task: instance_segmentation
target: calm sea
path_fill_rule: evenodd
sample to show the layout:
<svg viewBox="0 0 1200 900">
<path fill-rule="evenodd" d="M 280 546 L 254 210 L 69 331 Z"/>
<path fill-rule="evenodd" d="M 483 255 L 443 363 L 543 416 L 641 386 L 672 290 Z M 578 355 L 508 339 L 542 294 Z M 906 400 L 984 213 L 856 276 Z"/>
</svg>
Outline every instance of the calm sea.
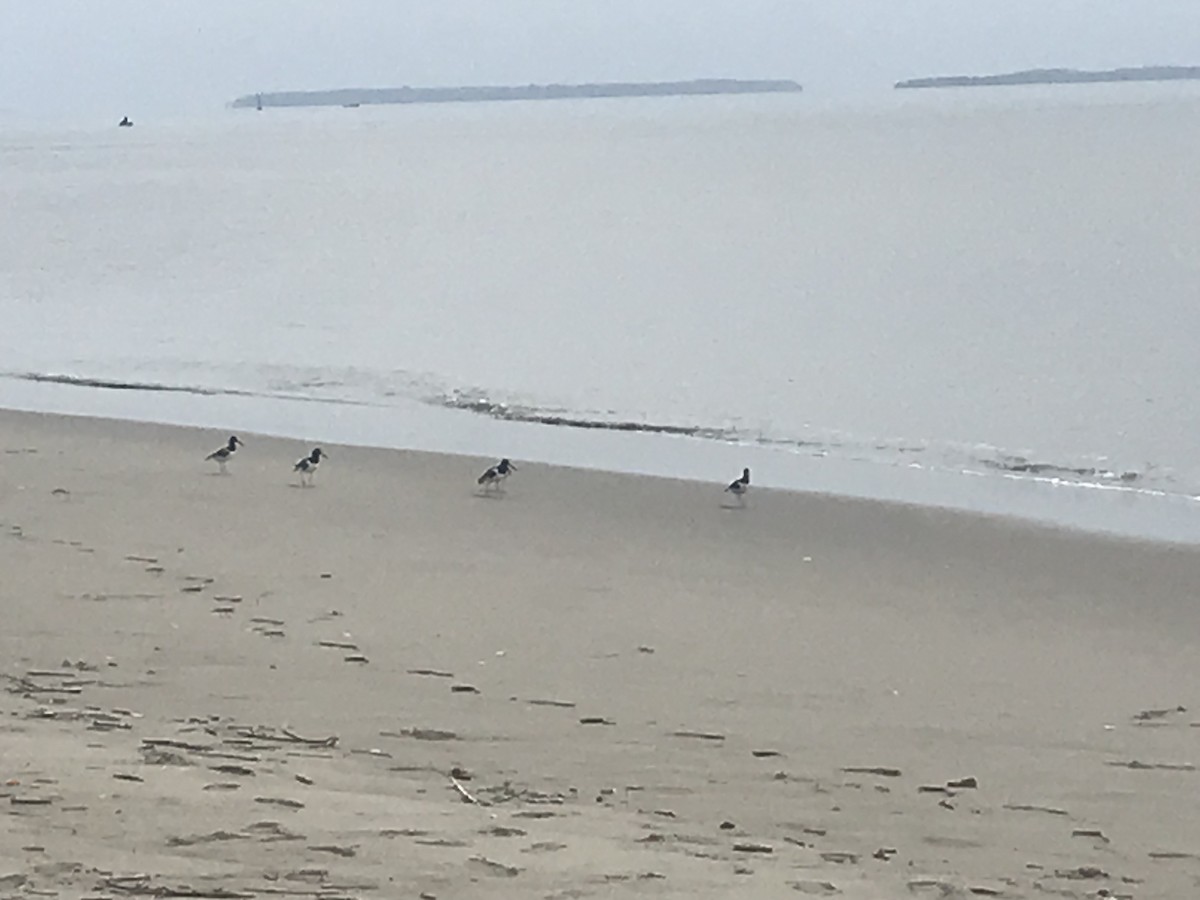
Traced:
<svg viewBox="0 0 1200 900">
<path fill-rule="evenodd" d="M 324 440 L 463 452 L 727 481 L 748 464 L 760 483 L 1005 513 L 1142 536 L 1200 542 L 1200 367 L 1200 89 L 1121 87 L 932 92 L 837 108 L 802 96 L 224 112 L 206 120 L 71 130 L 3 126 L 0 143 L 0 405 L 206 425 Z"/>
</svg>

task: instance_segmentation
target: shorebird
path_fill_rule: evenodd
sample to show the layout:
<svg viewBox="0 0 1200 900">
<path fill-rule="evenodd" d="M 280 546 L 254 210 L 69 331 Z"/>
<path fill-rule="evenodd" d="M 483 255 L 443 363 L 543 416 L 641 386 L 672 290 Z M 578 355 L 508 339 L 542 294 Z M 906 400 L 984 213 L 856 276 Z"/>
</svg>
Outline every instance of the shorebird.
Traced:
<svg viewBox="0 0 1200 900">
<path fill-rule="evenodd" d="M 239 446 L 243 446 L 243 444 L 237 436 L 230 436 L 226 445 L 216 450 L 204 458 L 207 460 L 215 461 L 218 465 L 220 474 L 227 474 L 226 466 L 235 453 Z"/>
<path fill-rule="evenodd" d="M 315 475 L 322 459 L 328 456 L 320 447 L 313 449 L 309 455 L 301 458 L 295 463 L 293 471 L 300 473 L 300 486 L 312 486 Z"/>
<path fill-rule="evenodd" d="M 485 491 L 491 490 L 502 491 L 502 484 L 516 468 L 508 458 L 502 458 L 497 465 L 491 467 L 479 476 L 477 483 L 483 487 Z"/>
<path fill-rule="evenodd" d="M 745 468 L 740 478 L 733 481 L 728 485 L 725 491 L 733 494 L 741 506 L 745 506 L 745 499 L 750 483 L 750 472 L 749 468 Z"/>
</svg>

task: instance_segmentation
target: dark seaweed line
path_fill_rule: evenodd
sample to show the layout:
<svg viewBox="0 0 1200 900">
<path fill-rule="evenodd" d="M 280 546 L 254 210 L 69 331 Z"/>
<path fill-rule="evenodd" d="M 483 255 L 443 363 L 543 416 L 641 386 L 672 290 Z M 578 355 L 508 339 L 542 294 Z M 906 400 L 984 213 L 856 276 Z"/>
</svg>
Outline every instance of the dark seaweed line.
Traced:
<svg viewBox="0 0 1200 900">
<path fill-rule="evenodd" d="M 709 426 L 693 426 L 588 418 L 522 406 L 513 406 L 484 399 L 451 395 L 429 398 L 427 402 L 442 407 L 484 415 L 499 420 L 562 427 L 670 435 L 723 441 L 730 443 L 746 442 L 761 445 L 820 451 L 850 448 L 845 442 L 769 438 L 764 436 L 752 437 L 732 429 Z M 1084 485 L 1094 483 L 1111 487 L 1117 484 L 1131 488 L 1143 482 L 1145 474 L 1134 471 L 1112 471 L 1094 467 L 1035 462 L 1012 456 L 1002 456 L 999 460 L 973 455 L 973 462 L 984 469 L 1011 475 L 1037 478 L 1054 477 L 1069 479 Z M 924 454 L 928 448 L 907 445 L 896 448 L 876 446 L 876 449 L 891 449 L 903 454 Z"/>
<path fill-rule="evenodd" d="M 50 383 L 113 390 L 183 393 L 208 396 L 222 395 L 247 396 L 255 396 L 251 392 L 232 389 L 213 389 L 196 386 L 182 386 L 153 383 L 132 382 L 71 375 L 32 373 L 13 373 L 6 376 L 14 379 L 40 383 Z"/>
<path fill-rule="evenodd" d="M 733 442 L 739 439 L 734 430 L 702 426 L 687 426 L 617 420 L 599 420 L 505 405 L 482 400 L 471 400 L 443 396 L 428 399 L 429 403 L 451 409 L 481 414 L 499 420 L 571 428 L 659 434 L 701 438 Z"/>
<path fill-rule="evenodd" d="M 676 426 L 672 425 L 626 421 L 603 421 L 529 412 L 500 417 L 510 420 L 565 427 L 674 435 L 731 441 L 736 440 L 736 435 L 729 430 L 699 426 Z"/>
<path fill-rule="evenodd" d="M 1116 471 L 1093 467 L 1078 467 L 1049 463 L 1043 463 L 1014 459 L 991 460 L 984 458 L 980 460 L 986 467 L 1007 473 L 1043 476 L 1073 477 L 1083 479 L 1099 479 L 1105 482 L 1118 481 L 1129 484 L 1142 480 L 1143 473 L 1132 471 Z"/>
<path fill-rule="evenodd" d="M 264 398 L 339 405 L 366 406 L 377 405 L 366 402 L 339 398 L 325 398 L 227 388 L 218 389 L 192 385 L 172 385 L 153 382 L 136 382 L 71 375 L 35 373 L 4 373 L 3 377 L 24 381 L 109 390 L 157 393 L 177 393 L 202 396 L 226 396 Z"/>
</svg>

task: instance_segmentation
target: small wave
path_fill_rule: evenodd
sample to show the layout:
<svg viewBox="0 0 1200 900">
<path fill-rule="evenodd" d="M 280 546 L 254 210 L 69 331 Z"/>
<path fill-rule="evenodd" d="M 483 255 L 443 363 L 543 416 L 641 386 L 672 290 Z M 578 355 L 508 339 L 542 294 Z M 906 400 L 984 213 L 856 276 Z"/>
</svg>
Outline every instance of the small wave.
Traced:
<svg viewBox="0 0 1200 900">
<path fill-rule="evenodd" d="M 1013 474 L 1023 474 L 1054 478 L 1092 480 L 1133 484 L 1145 478 L 1145 473 L 1129 470 L 1117 471 L 1091 466 L 1074 466 L 1049 462 L 1036 462 L 1020 456 L 1002 455 L 996 458 L 984 458 L 980 460 L 987 468 Z"/>
<path fill-rule="evenodd" d="M 235 397 L 391 409 L 397 400 L 407 400 L 502 421 L 563 428 L 671 436 L 776 449 L 787 452 L 889 465 L 1108 490 L 1188 496 L 1197 492 L 1168 470 L 1149 464 L 1135 468 L 1108 467 L 1108 458 L 1099 455 L 1067 461 L 1015 454 L 990 445 L 874 438 L 869 440 L 840 432 L 815 429 L 809 434 L 774 433 L 729 422 L 718 424 L 631 418 L 628 412 L 576 409 L 533 403 L 477 387 L 450 388 L 433 375 L 400 371 L 380 374 L 356 370 L 316 371 L 287 367 L 265 372 L 261 366 L 251 372 L 221 373 L 213 379 L 261 385 L 258 389 L 227 387 L 195 382 L 182 383 L 44 372 L 0 372 L 0 378 L 102 390 Z"/>
<path fill-rule="evenodd" d="M 585 416 L 561 411 L 497 402 L 478 395 L 457 392 L 430 398 L 427 402 L 450 409 L 472 412 L 500 420 L 562 427 L 671 435 L 735 442 L 744 439 L 735 429 L 695 425 L 679 425 Z"/>
<path fill-rule="evenodd" d="M 107 390 L 142 392 L 178 393 L 201 396 L 223 396 L 278 399 L 299 402 L 360 406 L 375 405 L 368 402 L 344 398 L 315 396 L 275 391 L 256 391 L 232 388 L 219 388 L 200 385 L 172 384 L 51 373 L 19 372 L 15 373 L 2 373 L 2 377 L 17 380 Z"/>
<path fill-rule="evenodd" d="M 500 401 L 480 388 L 445 392 L 424 398 L 425 402 L 445 408 L 469 412 L 504 421 L 540 424 L 547 426 L 661 434 L 768 447 L 822 457 L 831 456 L 874 463 L 978 475 L 996 473 L 1008 478 L 1080 487 L 1159 494 L 1191 493 L 1179 489 L 1169 474 L 1148 463 L 1143 469 L 1109 469 L 1102 465 L 1041 461 L 986 446 L 931 442 L 860 440 L 842 434 L 804 438 L 788 435 L 774 435 L 729 426 L 682 424 L 631 420 L 614 413 L 582 412 Z"/>
<path fill-rule="evenodd" d="M 42 383 L 50 383 L 113 390 L 184 393 L 207 396 L 221 395 L 246 396 L 254 396 L 253 392 L 231 389 L 219 389 L 185 385 L 173 385 L 151 382 L 139 382 L 60 374 L 27 373 L 11 373 L 6 376 L 14 379 Z"/>
</svg>

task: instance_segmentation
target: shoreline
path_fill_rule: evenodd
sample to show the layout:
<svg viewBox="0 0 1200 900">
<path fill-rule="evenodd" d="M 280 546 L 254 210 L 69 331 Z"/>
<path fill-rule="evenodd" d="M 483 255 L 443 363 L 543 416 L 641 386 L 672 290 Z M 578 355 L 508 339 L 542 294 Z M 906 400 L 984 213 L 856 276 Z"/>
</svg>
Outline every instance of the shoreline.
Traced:
<svg viewBox="0 0 1200 900">
<path fill-rule="evenodd" d="M 418 451 L 479 458 L 483 450 L 545 464 L 586 470 L 724 484 L 747 464 L 754 470 L 756 485 L 780 490 L 895 504 L 1010 520 L 1014 523 L 1138 541 L 1188 546 L 1200 545 L 1200 499 L 1187 495 L 1166 495 L 1060 482 L 1056 479 L 893 466 L 873 462 L 794 453 L 784 449 L 662 435 L 572 429 L 498 420 L 463 411 L 425 406 L 416 402 L 388 409 L 286 399 L 94 390 L 68 385 L 10 381 L 5 383 L 0 412 L 55 415 L 187 428 L 240 430 L 280 438 L 303 436 L 370 449 Z"/>
<path fill-rule="evenodd" d="M 778 896 L 781 891 L 869 898 L 924 890 L 1021 896 L 1137 881 L 1139 897 L 1178 897 L 1200 872 L 1188 841 L 1200 826 L 1192 796 L 1197 612 L 1190 598 L 1200 574 L 1200 550 L 1095 537 L 936 510 L 771 490 L 752 493 L 748 510 L 720 510 L 720 485 L 525 464 L 500 499 L 475 496 L 480 459 L 333 445 L 313 490 L 291 487 L 290 465 L 305 445 L 251 434 L 224 478 L 202 459 L 224 436 L 169 426 L 4 411 L 0 485 L 0 599 L 6 610 L 0 750 L 9 802 L 0 867 L 28 888 L 69 894 L 186 887 L 264 897 L 285 886 L 361 895 L 512 896 Z"/>
<path fill-rule="evenodd" d="M 774 486 L 763 486 L 755 482 L 753 494 L 773 492 L 793 497 L 868 508 L 876 506 L 896 514 L 943 516 L 983 522 L 1012 529 L 1039 531 L 1091 541 L 1196 549 L 1189 543 L 1091 531 L 1022 517 L 904 501 Z M 54 425 L 55 420 L 76 420 L 86 428 L 93 427 L 108 432 L 125 432 L 130 435 L 151 435 L 163 429 L 197 436 L 197 447 L 204 446 L 203 439 L 220 445 L 226 432 L 204 425 L 0 407 L 0 423 L 9 417 Z M 476 453 L 400 447 L 339 441 L 327 435 L 300 437 L 292 434 L 232 428 L 238 435 L 256 443 L 264 441 L 274 445 L 290 442 L 295 444 L 298 454 L 308 443 L 338 446 L 372 455 L 397 454 L 463 464 L 463 471 L 488 466 L 495 459 Z M 518 463 L 570 475 L 651 481 L 697 488 L 708 487 L 715 496 L 722 492 L 726 482 L 697 476 L 668 475 L 591 466 L 577 466 L 539 460 L 518 459 Z"/>
</svg>

